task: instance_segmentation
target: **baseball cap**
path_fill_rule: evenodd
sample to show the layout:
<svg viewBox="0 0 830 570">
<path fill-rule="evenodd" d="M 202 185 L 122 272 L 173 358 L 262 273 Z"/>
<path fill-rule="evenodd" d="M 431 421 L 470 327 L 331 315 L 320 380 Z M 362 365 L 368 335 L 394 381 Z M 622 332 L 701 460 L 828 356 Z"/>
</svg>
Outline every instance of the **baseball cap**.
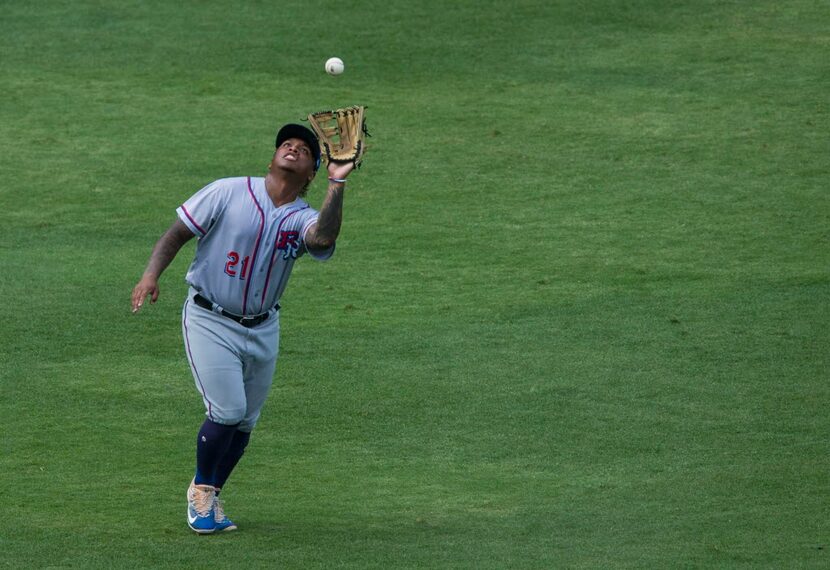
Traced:
<svg viewBox="0 0 830 570">
<path fill-rule="evenodd" d="M 308 128 L 298 124 L 290 124 L 283 125 L 278 132 L 276 139 L 275 146 L 278 147 L 286 140 L 292 138 L 297 138 L 307 143 L 312 153 L 315 163 L 314 169 L 316 172 L 319 168 L 321 159 L 321 151 L 319 142 L 315 134 Z"/>
</svg>

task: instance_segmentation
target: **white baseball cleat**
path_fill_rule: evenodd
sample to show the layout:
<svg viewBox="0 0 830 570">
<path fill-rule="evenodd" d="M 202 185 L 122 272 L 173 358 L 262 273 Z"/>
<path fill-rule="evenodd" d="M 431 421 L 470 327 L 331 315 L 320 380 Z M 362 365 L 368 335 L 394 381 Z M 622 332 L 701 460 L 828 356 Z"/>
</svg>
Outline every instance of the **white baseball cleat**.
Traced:
<svg viewBox="0 0 830 570">
<path fill-rule="evenodd" d="M 207 534 L 212 533 L 216 530 L 215 509 L 216 498 L 215 493 L 215 488 L 208 485 L 196 485 L 191 481 L 187 494 L 188 503 L 187 516 L 188 526 L 197 533 L 202 534 Z"/>
</svg>

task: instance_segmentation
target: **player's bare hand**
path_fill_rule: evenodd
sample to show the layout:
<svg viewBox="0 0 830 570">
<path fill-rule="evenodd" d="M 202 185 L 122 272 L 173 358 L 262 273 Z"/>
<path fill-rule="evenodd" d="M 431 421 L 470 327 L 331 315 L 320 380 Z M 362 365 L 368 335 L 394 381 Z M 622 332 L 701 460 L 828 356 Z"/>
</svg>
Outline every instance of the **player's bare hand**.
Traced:
<svg viewBox="0 0 830 570">
<path fill-rule="evenodd" d="M 329 161 L 328 166 L 328 176 L 332 178 L 344 179 L 354 170 L 355 166 L 353 162 L 339 162 Z"/>
<path fill-rule="evenodd" d="M 148 296 L 150 297 L 152 304 L 157 301 L 159 294 L 159 290 L 157 280 L 144 276 L 135 287 L 132 293 L 132 312 L 135 313 L 139 310 Z"/>
</svg>

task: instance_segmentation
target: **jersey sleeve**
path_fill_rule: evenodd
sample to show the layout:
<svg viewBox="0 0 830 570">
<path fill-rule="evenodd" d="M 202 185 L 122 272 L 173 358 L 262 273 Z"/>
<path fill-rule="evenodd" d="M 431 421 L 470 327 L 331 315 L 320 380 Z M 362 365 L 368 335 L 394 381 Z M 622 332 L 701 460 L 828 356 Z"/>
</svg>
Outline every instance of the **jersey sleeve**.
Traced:
<svg viewBox="0 0 830 570">
<path fill-rule="evenodd" d="M 307 253 L 313 258 L 321 261 L 325 261 L 329 259 L 333 256 L 336 246 L 334 243 L 331 247 L 324 250 L 312 250 L 307 247 L 306 238 L 307 232 L 311 226 L 317 222 L 319 215 L 317 211 L 313 211 L 305 218 L 300 234 L 302 237 L 303 246 L 302 251 Z"/>
<path fill-rule="evenodd" d="M 227 201 L 226 187 L 221 179 L 207 185 L 192 196 L 180 206 L 176 210 L 179 219 L 200 239 L 207 234 L 221 213 Z"/>
</svg>

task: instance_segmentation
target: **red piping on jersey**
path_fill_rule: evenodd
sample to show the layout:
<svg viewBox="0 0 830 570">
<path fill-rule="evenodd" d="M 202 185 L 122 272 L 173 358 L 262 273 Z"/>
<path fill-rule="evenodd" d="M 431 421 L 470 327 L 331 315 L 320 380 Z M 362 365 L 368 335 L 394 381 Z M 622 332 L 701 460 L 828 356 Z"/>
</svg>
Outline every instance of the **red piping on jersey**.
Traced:
<svg viewBox="0 0 830 570">
<path fill-rule="evenodd" d="M 275 235 L 274 246 L 268 268 L 266 280 L 261 299 L 260 312 L 262 311 L 270 280 L 271 275 L 271 271 L 273 267 L 276 255 L 281 229 L 283 225 L 290 217 L 299 212 L 310 207 L 311 206 L 304 206 L 288 214 L 281 220 Z"/>
<path fill-rule="evenodd" d="M 186 216 L 196 228 L 203 236 L 207 233 L 206 232 L 195 220 L 189 213 L 184 205 L 181 206 L 182 210 Z"/>
<path fill-rule="evenodd" d="M 260 227 L 254 249 L 251 256 L 251 273 L 249 277 L 246 281 L 243 297 L 242 314 L 243 316 L 247 314 L 247 299 L 250 285 L 254 278 L 254 269 L 256 266 L 256 258 L 262 235 L 264 230 L 265 220 L 264 212 L 257 200 L 251 186 L 251 178 L 247 176 L 247 187 L 250 195 L 259 211 L 261 218 Z"/>
</svg>

